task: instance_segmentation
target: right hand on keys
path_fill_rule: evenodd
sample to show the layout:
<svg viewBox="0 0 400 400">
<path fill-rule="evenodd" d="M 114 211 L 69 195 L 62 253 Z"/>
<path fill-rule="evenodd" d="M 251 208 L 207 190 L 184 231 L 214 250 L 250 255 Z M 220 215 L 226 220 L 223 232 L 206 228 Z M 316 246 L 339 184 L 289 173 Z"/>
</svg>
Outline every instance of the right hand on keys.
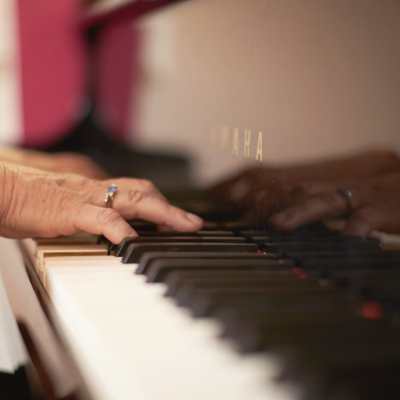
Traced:
<svg viewBox="0 0 400 400">
<path fill-rule="evenodd" d="M 170 205 L 150 181 L 124 178 L 105 181 L 100 181 L 73 174 L 57 174 L 8 163 L 0 162 L 0 176 L 2 191 L 0 199 L 0 235 L 12 238 L 37 237 L 55 237 L 61 235 L 70 235 L 82 230 L 96 234 L 102 234 L 115 244 L 119 243 L 124 237 L 133 237 L 138 235 L 125 220 L 140 218 L 159 224 L 166 225 L 178 231 L 198 231 L 202 226 L 202 219 Z M 118 188 L 112 208 L 105 208 L 105 197 L 108 186 L 115 183 Z"/>
</svg>

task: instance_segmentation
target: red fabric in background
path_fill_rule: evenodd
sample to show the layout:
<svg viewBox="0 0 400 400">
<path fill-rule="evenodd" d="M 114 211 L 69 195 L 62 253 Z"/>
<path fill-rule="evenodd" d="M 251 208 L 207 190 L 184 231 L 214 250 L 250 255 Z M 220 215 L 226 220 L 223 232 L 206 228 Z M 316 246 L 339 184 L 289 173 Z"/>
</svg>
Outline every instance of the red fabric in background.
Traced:
<svg viewBox="0 0 400 400">
<path fill-rule="evenodd" d="M 111 23 L 104 27 L 100 33 L 98 39 L 97 59 L 98 61 L 98 83 L 97 87 L 98 105 L 98 116 L 106 129 L 112 133 L 114 137 L 122 140 L 127 136 L 128 128 L 132 129 L 134 116 L 136 108 L 133 102 L 135 96 L 131 95 L 137 92 L 137 83 L 140 76 L 139 67 L 140 33 L 132 27 L 132 21 L 119 21 L 121 22 Z"/>
<path fill-rule="evenodd" d="M 24 138 L 23 146 L 36 148 L 54 143 L 63 138 L 79 119 L 86 88 L 87 51 L 82 31 L 82 19 L 81 0 L 16 0 L 18 4 L 19 32 L 20 44 Z M 132 48 L 136 48 L 137 39 L 128 23 L 125 21 L 118 25 L 111 25 L 102 33 L 99 50 L 98 108 L 107 128 L 122 139 L 131 120 L 130 111 L 130 95 L 132 87 L 131 82 L 133 64 L 132 59 Z"/>
<path fill-rule="evenodd" d="M 85 77 L 86 53 L 83 39 L 79 27 L 79 23 L 81 15 L 80 0 L 18 0 L 22 91 L 24 136 L 25 140 L 23 144 L 28 147 L 40 147 L 56 142 L 64 136 L 77 119 L 85 87 Z"/>
</svg>

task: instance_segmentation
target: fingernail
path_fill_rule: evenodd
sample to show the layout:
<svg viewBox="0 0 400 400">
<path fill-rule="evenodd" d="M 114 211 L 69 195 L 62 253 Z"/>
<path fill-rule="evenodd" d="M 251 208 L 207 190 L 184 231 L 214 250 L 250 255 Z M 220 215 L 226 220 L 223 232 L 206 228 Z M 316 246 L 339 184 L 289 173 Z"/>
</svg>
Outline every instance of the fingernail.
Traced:
<svg viewBox="0 0 400 400">
<path fill-rule="evenodd" d="M 187 219 L 194 223 L 199 224 L 200 224 L 204 221 L 201 218 L 196 215 L 190 213 L 186 213 L 186 215 Z"/>
<path fill-rule="evenodd" d="M 271 218 L 271 220 L 274 224 L 278 225 L 283 223 L 287 217 L 288 216 L 284 213 L 280 213 L 275 215 Z"/>
</svg>

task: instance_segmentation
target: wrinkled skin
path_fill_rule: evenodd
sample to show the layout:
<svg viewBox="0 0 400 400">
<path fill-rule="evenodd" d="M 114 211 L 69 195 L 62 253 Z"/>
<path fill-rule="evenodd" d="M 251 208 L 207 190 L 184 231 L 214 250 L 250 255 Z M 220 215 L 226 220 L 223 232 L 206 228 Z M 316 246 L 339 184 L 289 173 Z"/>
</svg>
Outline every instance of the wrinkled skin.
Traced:
<svg viewBox="0 0 400 400">
<path fill-rule="evenodd" d="M 124 178 L 102 181 L 96 180 L 73 174 L 63 174 L 53 173 L 4 162 L 0 162 L 0 176 L 2 191 L 0 198 L 0 235 L 13 238 L 34 237 L 55 237 L 59 235 L 69 235 L 82 230 L 96 234 L 103 234 L 114 243 L 119 243 L 124 237 L 137 236 L 135 232 L 124 219 L 142 218 L 160 224 L 164 224 L 178 231 L 195 231 L 200 229 L 202 225 L 202 219 L 170 205 L 150 181 Z M 108 185 L 116 184 L 118 188 L 113 205 L 113 209 L 105 208 L 105 196 Z"/>
</svg>

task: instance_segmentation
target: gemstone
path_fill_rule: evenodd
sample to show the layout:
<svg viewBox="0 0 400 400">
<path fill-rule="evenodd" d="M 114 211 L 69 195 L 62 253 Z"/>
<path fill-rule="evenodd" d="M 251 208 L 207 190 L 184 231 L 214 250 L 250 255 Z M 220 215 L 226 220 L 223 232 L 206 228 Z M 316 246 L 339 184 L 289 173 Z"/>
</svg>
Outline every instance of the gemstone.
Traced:
<svg viewBox="0 0 400 400">
<path fill-rule="evenodd" d="M 115 193 L 117 190 L 118 189 L 116 185 L 111 185 L 113 186 L 109 186 L 108 189 L 109 192 Z"/>
</svg>

